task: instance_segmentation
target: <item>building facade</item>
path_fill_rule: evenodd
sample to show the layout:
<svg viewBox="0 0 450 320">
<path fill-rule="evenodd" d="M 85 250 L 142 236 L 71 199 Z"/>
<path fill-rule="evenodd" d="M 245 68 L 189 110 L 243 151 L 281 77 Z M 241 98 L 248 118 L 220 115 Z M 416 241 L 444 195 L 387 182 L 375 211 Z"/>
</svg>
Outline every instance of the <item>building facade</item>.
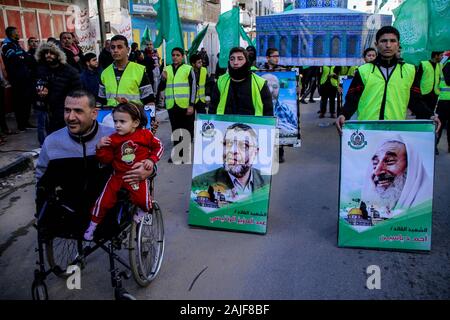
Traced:
<svg viewBox="0 0 450 320">
<path fill-rule="evenodd" d="M 258 62 L 265 62 L 264 54 L 268 48 L 274 47 L 280 51 L 280 64 L 299 66 L 304 65 L 317 66 L 330 65 L 340 66 L 360 65 L 362 52 L 365 48 L 373 45 L 374 36 L 379 27 L 391 24 L 391 16 L 368 14 L 347 9 L 347 0 L 296 0 L 296 9 L 271 16 L 257 18 L 257 42 Z"/>
<path fill-rule="evenodd" d="M 0 0 L 0 40 L 5 37 L 4 30 L 9 26 L 15 26 L 19 33 L 21 45 L 28 50 L 27 38 L 34 37 L 42 41 L 50 37 L 59 38 L 60 33 L 64 31 L 74 32 L 78 37 L 83 51 L 97 51 L 100 37 L 99 30 L 97 5 L 95 0 L 82 0 L 38 1 Z"/>
</svg>

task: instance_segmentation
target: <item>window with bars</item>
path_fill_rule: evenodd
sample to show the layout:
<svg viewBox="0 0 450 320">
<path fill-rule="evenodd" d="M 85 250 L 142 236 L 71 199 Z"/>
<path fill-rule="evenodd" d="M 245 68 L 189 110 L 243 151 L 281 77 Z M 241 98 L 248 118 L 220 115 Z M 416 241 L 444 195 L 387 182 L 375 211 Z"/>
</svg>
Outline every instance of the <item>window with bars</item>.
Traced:
<svg viewBox="0 0 450 320">
<path fill-rule="evenodd" d="M 324 37 L 322 36 L 316 36 L 313 41 L 313 53 L 314 57 L 320 57 L 324 55 Z"/>
</svg>

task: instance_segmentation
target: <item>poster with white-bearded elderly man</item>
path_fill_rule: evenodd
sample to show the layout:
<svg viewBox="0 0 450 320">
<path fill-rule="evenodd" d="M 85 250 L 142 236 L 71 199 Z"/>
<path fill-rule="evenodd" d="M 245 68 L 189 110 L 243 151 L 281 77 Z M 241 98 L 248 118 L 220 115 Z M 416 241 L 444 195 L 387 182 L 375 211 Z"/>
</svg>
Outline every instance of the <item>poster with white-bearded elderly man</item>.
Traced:
<svg viewBox="0 0 450 320">
<path fill-rule="evenodd" d="M 432 206 L 433 196 L 435 127 L 431 121 L 407 120 L 409 121 L 349 121 L 345 123 L 341 143 L 341 159 L 340 174 L 338 243 L 339 247 L 354 247 L 429 251 L 431 246 Z"/>
</svg>

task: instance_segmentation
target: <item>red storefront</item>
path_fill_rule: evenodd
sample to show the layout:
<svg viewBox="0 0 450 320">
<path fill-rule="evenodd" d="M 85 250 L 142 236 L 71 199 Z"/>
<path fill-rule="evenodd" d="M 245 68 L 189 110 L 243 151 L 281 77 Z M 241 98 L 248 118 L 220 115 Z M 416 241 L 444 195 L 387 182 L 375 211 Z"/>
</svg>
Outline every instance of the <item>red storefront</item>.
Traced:
<svg viewBox="0 0 450 320">
<path fill-rule="evenodd" d="M 54 1 L 37 1 L 15 0 L 0 0 L 0 40 L 5 37 L 4 31 L 7 26 L 16 26 L 21 38 L 21 43 L 26 50 L 27 48 L 27 39 L 32 36 L 45 41 L 49 37 L 59 38 L 59 34 L 63 31 L 74 31 L 72 13 L 68 8 L 72 4 Z"/>
</svg>

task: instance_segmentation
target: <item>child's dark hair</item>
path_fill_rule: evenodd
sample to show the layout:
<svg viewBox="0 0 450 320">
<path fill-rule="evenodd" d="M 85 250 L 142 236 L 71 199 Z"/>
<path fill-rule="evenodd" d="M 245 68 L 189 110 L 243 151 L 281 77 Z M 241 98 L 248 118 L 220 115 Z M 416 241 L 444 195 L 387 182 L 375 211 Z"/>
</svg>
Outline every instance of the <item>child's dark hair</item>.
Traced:
<svg viewBox="0 0 450 320">
<path fill-rule="evenodd" d="M 148 120 L 143 108 L 142 104 L 135 102 L 130 101 L 126 103 L 122 103 L 113 108 L 112 113 L 113 114 L 116 112 L 122 112 L 127 113 L 131 116 L 132 120 L 138 120 L 140 124 L 139 123 L 139 127 L 144 128 L 147 126 Z"/>
</svg>

